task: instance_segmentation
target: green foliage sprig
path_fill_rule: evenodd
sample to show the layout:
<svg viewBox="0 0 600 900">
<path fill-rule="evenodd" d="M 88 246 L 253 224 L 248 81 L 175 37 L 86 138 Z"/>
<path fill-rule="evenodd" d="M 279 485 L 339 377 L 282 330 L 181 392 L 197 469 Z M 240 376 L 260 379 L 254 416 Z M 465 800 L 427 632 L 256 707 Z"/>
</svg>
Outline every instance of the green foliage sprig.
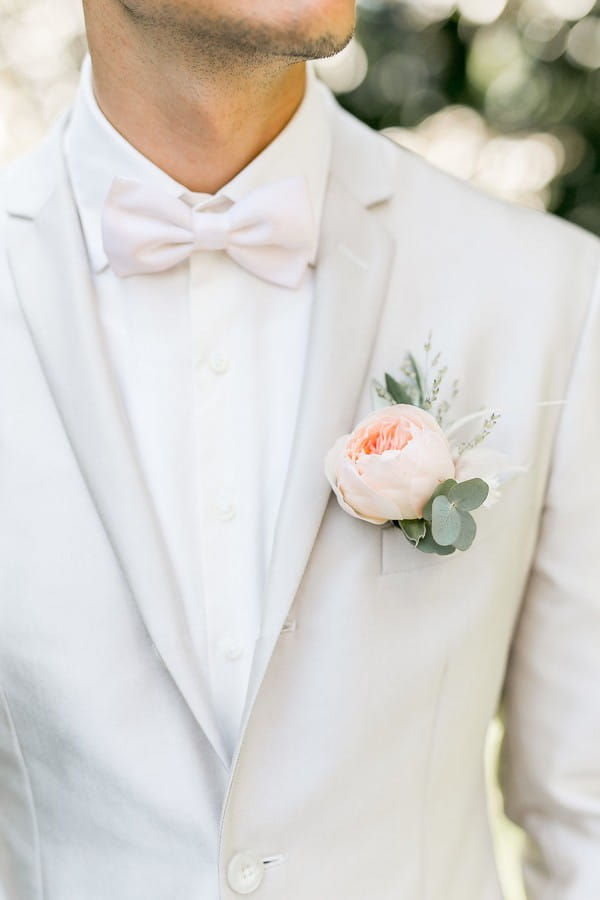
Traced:
<svg viewBox="0 0 600 900">
<path fill-rule="evenodd" d="M 470 547 L 477 533 L 477 527 L 471 512 L 480 507 L 486 500 L 489 492 L 489 487 L 483 479 L 473 478 L 460 483 L 453 479 L 448 479 L 437 488 L 423 510 L 423 517 L 419 519 L 394 521 L 393 525 L 399 528 L 410 542 L 422 552 L 441 555 L 450 555 L 456 550 L 465 551 Z"/>
<path fill-rule="evenodd" d="M 471 546 L 478 530 L 471 512 L 484 504 L 489 494 L 489 485 L 478 477 L 460 483 L 451 478 L 439 485 L 426 505 L 421 519 L 393 521 L 413 545 L 423 552 L 449 555 L 458 550 L 465 551 Z M 385 384 L 373 380 L 373 398 L 376 407 L 399 404 L 416 406 L 432 414 L 442 428 L 460 389 L 457 379 L 453 382 L 448 395 L 441 396 L 448 370 L 439 352 L 432 353 L 432 333 L 430 332 L 424 345 L 425 364 L 422 370 L 412 353 L 407 354 L 400 368 L 402 378 L 398 379 L 389 373 L 385 372 Z M 487 415 L 480 430 L 473 438 L 453 446 L 457 457 L 481 444 L 489 435 L 499 420 L 499 413 L 484 411 L 454 424 L 453 431 L 462 430 L 463 425 Z"/>
<path fill-rule="evenodd" d="M 422 370 L 412 353 L 408 353 L 399 369 L 404 379 L 398 380 L 389 373 L 385 373 L 385 386 L 376 380 L 373 381 L 373 398 L 376 406 L 391 405 L 399 403 L 413 405 L 431 413 L 440 426 L 444 425 L 445 419 L 451 407 L 451 403 L 459 393 L 459 381 L 454 381 L 448 397 L 442 398 L 441 392 L 449 368 L 442 361 L 442 353 L 437 351 L 430 363 L 429 359 L 432 349 L 432 336 L 431 331 L 424 346 L 425 356 L 425 365 Z"/>
<path fill-rule="evenodd" d="M 453 403 L 460 391 L 460 383 L 457 378 L 453 381 L 448 395 L 442 397 L 441 393 L 449 368 L 442 362 L 442 352 L 436 352 L 430 363 L 429 359 L 432 352 L 432 331 L 424 345 L 425 363 L 422 369 L 412 354 L 407 353 L 400 369 L 403 379 L 398 381 L 391 373 L 385 373 L 385 385 L 374 379 L 372 383 L 373 404 L 377 408 L 388 405 L 401 404 L 414 405 L 430 413 L 442 428 L 448 426 L 447 418 Z M 500 418 L 500 413 L 493 412 L 484 421 L 480 431 L 471 439 L 458 444 L 456 450 L 457 457 L 479 445 L 490 435 Z"/>
</svg>

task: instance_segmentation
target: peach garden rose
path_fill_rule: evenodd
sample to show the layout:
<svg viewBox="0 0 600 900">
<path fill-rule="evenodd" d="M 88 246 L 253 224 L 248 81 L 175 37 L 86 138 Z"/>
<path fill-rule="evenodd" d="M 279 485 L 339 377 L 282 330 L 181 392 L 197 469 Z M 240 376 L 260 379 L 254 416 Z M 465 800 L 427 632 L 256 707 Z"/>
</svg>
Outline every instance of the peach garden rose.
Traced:
<svg viewBox="0 0 600 900">
<path fill-rule="evenodd" d="M 477 534 L 477 519 L 471 514 L 483 506 L 490 506 L 497 501 L 505 483 L 516 475 L 526 471 L 526 467 L 512 464 L 504 452 L 480 448 L 497 424 L 500 414 L 485 406 L 446 424 L 453 403 L 459 392 L 459 382 L 455 379 L 449 391 L 443 384 L 448 367 L 441 360 L 441 353 L 432 352 L 431 332 L 424 346 L 425 362 L 423 367 L 411 353 L 406 353 L 400 370 L 400 380 L 387 371 L 383 383 L 373 378 L 371 386 L 373 401 L 377 409 L 358 424 L 351 433 L 339 438 L 325 458 L 325 473 L 342 509 L 354 517 L 376 525 L 393 524 L 415 548 L 424 553 L 446 556 L 470 548 Z M 476 433 L 465 430 L 478 422 Z"/>
<path fill-rule="evenodd" d="M 339 438 L 327 455 L 325 466 L 327 477 L 342 508 L 353 516 L 374 524 L 383 524 L 391 520 L 409 520 L 421 518 L 424 506 L 440 484 L 455 477 L 455 466 L 450 446 L 444 433 L 432 415 L 417 406 L 400 403 L 380 409 L 366 417 L 350 434 Z"/>
</svg>

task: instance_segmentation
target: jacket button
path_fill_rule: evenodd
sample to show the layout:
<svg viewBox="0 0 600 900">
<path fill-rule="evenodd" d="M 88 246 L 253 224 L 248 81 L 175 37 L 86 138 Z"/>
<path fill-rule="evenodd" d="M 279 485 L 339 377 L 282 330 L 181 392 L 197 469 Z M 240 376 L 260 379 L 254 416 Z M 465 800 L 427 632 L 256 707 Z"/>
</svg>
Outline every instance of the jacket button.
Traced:
<svg viewBox="0 0 600 900">
<path fill-rule="evenodd" d="M 233 891 L 239 894 L 250 894 L 258 888 L 262 881 L 264 873 L 264 867 L 261 859 L 249 852 L 241 852 L 234 855 L 230 861 L 227 870 L 227 877 L 229 885 Z"/>
</svg>

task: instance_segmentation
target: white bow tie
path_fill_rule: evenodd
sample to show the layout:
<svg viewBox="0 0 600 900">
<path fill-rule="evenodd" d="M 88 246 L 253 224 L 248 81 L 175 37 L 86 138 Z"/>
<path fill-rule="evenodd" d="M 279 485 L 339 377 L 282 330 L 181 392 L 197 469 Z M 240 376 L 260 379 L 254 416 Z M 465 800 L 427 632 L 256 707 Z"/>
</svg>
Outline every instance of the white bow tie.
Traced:
<svg viewBox="0 0 600 900">
<path fill-rule="evenodd" d="M 310 260 L 315 225 L 309 193 L 305 179 L 299 176 L 270 183 L 253 190 L 225 211 L 194 210 L 182 200 L 149 186 L 123 178 L 115 178 L 107 197 L 102 215 L 102 229 L 105 253 L 112 268 L 118 276 L 164 271 L 183 261 L 195 250 L 223 250 L 242 267 L 262 279 L 286 287 L 297 287 Z"/>
</svg>

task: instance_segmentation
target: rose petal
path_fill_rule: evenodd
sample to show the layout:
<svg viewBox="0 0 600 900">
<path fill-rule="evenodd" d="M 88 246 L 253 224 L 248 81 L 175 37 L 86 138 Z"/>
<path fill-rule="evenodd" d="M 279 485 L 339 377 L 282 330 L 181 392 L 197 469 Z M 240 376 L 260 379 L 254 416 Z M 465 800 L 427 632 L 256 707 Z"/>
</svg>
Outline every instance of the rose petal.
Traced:
<svg viewBox="0 0 600 900">
<path fill-rule="evenodd" d="M 419 518 L 425 505 L 438 485 L 446 479 L 454 476 L 454 463 L 448 442 L 438 423 L 428 412 L 407 404 L 397 404 L 376 411 L 362 420 L 350 434 L 339 438 L 326 456 L 325 469 L 327 477 L 342 508 L 356 517 L 378 524 L 397 519 Z"/>
<path fill-rule="evenodd" d="M 346 505 L 350 506 L 358 517 L 376 524 L 381 524 L 398 517 L 398 508 L 391 498 L 380 492 L 371 488 L 359 474 L 351 461 L 344 457 L 338 468 L 338 490 Z"/>
<path fill-rule="evenodd" d="M 424 507 L 438 485 L 449 478 L 454 477 L 454 464 L 444 435 L 429 431 L 416 436 L 401 452 L 391 452 L 361 458 L 360 463 L 364 479 L 371 488 L 392 501 L 396 510 L 394 518 L 401 519 L 420 518 Z"/>
</svg>

